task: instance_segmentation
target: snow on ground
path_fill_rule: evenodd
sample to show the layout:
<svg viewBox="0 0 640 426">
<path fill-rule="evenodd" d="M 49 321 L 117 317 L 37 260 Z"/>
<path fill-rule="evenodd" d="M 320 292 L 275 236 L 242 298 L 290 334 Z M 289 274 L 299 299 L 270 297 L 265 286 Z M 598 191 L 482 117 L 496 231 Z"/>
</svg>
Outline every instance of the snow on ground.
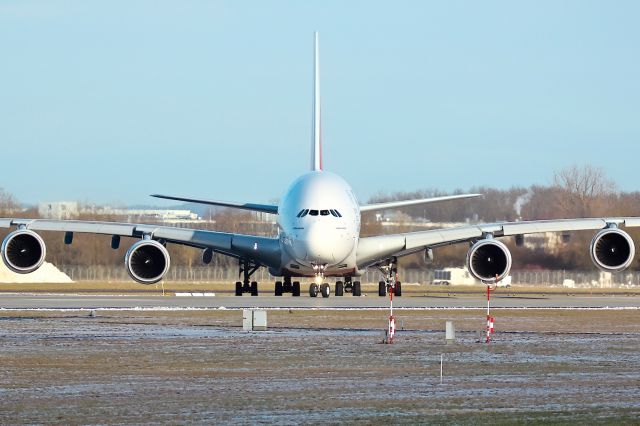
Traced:
<svg viewBox="0 0 640 426">
<path fill-rule="evenodd" d="M 3 262 L 0 262 L 0 283 L 71 283 L 73 282 L 68 275 L 62 272 L 51 263 L 46 262 L 37 270 L 29 274 L 18 274 L 9 270 Z"/>
</svg>

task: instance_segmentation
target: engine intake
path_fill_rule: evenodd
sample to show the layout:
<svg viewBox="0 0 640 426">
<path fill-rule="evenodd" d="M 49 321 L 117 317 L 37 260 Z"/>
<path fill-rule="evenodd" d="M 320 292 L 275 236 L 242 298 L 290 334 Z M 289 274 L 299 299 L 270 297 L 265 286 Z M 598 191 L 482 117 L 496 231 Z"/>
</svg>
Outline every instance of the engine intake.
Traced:
<svg viewBox="0 0 640 426">
<path fill-rule="evenodd" d="M 485 283 L 495 283 L 503 279 L 509 274 L 512 263 L 512 259 L 511 254 L 506 245 L 497 240 L 489 239 L 485 239 L 477 242 L 471 247 L 467 255 L 467 264 L 469 271 L 473 277 Z"/>
<path fill-rule="evenodd" d="M 168 252 L 164 246 L 155 240 L 141 240 L 132 245 L 125 255 L 125 264 L 128 272 L 132 279 L 141 284 L 153 284 L 159 282 L 168 271 L 170 264 L 170 257 Z"/>
<path fill-rule="evenodd" d="M 590 253 L 593 263 L 600 269 L 607 272 L 615 272 L 622 271 L 631 265 L 635 255 L 635 246 L 631 237 L 625 232 L 616 228 L 609 228 L 599 231 L 593 238 L 590 245 Z"/>
<path fill-rule="evenodd" d="M 6 236 L 2 243 L 1 249 L 3 262 L 11 271 L 22 274 L 27 274 L 36 270 L 43 264 L 46 254 L 46 247 L 44 242 L 40 236 L 34 232 L 30 230 L 21 229 L 13 232 Z"/>
</svg>

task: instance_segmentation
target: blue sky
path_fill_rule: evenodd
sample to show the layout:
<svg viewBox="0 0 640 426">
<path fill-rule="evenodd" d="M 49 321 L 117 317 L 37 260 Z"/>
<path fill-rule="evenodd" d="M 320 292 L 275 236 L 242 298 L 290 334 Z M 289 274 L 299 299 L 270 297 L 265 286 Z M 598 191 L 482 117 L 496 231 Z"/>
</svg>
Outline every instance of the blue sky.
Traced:
<svg viewBox="0 0 640 426">
<path fill-rule="evenodd" d="M 447 191 L 481 185 L 500 187 L 550 183 L 554 171 L 574 163 L 599 165 L 624 190 L 640 190 L 640 54 L 639 2 L 541 1 L 530 2 L 246 1 L 49 1 L 5 0 L 0 3 L 0 185 L 25 202 L 73 200 L 107 203 L 167 205 L 146 195 L 160 193 L 238 201 L 264 202 L 280 197 L 289 182 L 309 167 L 313 30 L 320 31 L 324 167 L 345 177 L 363 202 L 374 193 L 436 188 Z"/>
</svg>

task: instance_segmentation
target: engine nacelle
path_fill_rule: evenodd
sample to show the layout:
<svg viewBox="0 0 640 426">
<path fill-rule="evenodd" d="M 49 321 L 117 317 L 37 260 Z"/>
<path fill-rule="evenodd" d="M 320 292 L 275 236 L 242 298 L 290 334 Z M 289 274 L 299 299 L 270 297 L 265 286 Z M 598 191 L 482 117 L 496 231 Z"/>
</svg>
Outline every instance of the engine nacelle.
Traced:
<svg viewBox="0 0 640 426">
<path fill-rule="evenodd" d="M 168 271 L 170 264 L 170 257 L 166 248 L 161 244 L 154 240 L 141 240 L 132 245 L 125 255 L 125 264 L 130 277 L 137 282 L 143 284 L 153 284 L 159 282 Z"/>
<path fill-rule="evenodd" d="M 491 239 L 484 239 L 475 243 L 468 252 L 467 257 L 467 266 L 469 271 L 473 277 L 485 283 L 491 284 L 500 281 L 508 275 L 510 271 L 512 263 L 512 259 L 511 254 L 506 245 L 497 240 Z"/>
<path fill-rule="evenodd" d="M 600 231 L 593 238 L 590 245 L 590 253 L 593 263 L 600 269 L 607 272 L 616 272 L 624 270 L 631 265 L 635 255 L 635 246 L 631 237 L 625 232 L 616 228 L 608 228 Z"/>
<path fill-rule="evenodd" d="M 20 229 L 11 233 L 3 240 L 1 249 L 3 262 L 11 271 L 22 274 L 27 274 L 36 270 L 43 264 L 46 254 L 46 247 L 42 238 L 36 233 L 30 230 Z"/>
</svg>

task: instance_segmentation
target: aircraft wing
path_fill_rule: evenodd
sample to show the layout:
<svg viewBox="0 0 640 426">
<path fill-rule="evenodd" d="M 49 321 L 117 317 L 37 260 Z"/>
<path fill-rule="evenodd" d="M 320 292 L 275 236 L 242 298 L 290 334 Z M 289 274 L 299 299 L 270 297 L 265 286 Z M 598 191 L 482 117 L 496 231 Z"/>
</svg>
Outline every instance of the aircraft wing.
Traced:
<svg viewBox="0 0 640 426">
<path fill-rule="evenodd" d="M 458 243 L 468 242 L 482 238 L 485 234 L 491 234 L 496 237 L 541 233 L 604 229 L 611 224 L 621 227 L 640 227 L 640 217 L 615 217 L 613 218 L 588 218 L 513 222 L 506 222 L 491 224 L 484 224 L 397 234 L 366 237 L 360 238 L 357 255 L 357 263 L 360 268 L 372 265 L 394 256 L 403 256 L 431 248 Z"/>
<path fill-rule="evenodd" d="M 190 198 L 170 196 L 167 195 L 153 194 L 152 197 L 171 200 L 195 203 L 199 204 L 220 206 L 267 213 L 274 214 L 278 214 L 278 206 L 274 205 L 269 205 L 250 203 L 238 203 L 221 201 Z"/>
<path fill-rule="evenodd" d="M 162 226 L 146 224 L 68 220 L 22 219 L 0 218 L 0 228 L 16 228 L 21 227 L 35 231 L 46 231 L 99 234 L 140 238 L 147 236 L 153 239 L 200 248 L 209 248 L 214 251 L 238 258 L 246 258 L 264 266 L 280 267 L 280 247 L 278 238 L 271 238 L 240 234 Z"/>
<path fill-rule="evenodd" d="M 455 195 L 436 197 L 420 199 L 406 200 L 372 204 L 362 205 L 359 211 L 364 212 L 390 209 L 433 203 L 444 201 L 474 198 L 481 196 L 483 194 L 461 194 L 459 195 Z"/>
</svg>

